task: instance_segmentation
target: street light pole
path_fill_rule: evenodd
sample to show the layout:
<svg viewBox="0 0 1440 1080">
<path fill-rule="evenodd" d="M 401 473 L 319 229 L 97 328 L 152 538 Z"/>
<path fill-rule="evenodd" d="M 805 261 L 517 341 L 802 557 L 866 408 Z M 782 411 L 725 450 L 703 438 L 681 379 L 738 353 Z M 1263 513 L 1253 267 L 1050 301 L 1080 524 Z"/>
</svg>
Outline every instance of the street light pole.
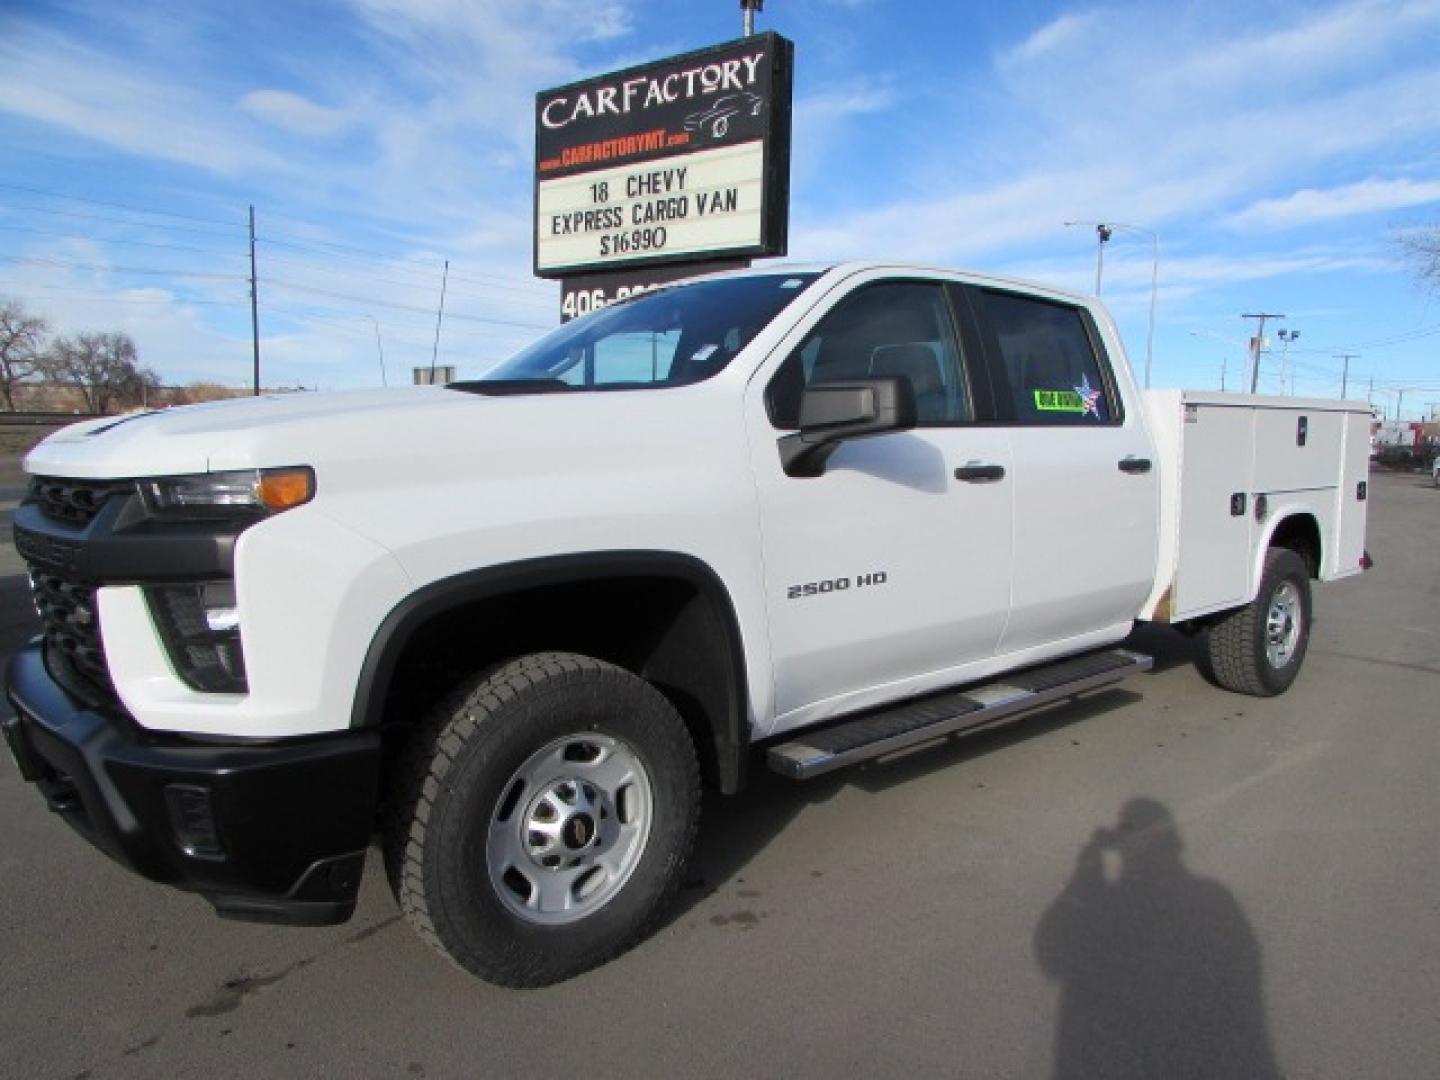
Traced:
<svg viewBox="0 0 1440 1080">
<path fill-rule="evenodd" d="M 1286 376 L 1288 370 L 1288 347 L 1301 335 L 1299 330 L 1290 330 L 1282 328 L 1277 332 L 1283 343 L 1282 354 L 1281 381 L 1281 393 L 1285 394 Z M 1289 391 L 1290 395 L 1294 396 L 1294 385 L 1293 372 L 1290 373 Z"/>
<path fill-rule="evenodd" d="M 1095 291 L 1096 297 L 1100 296 L 1102 287 L 1104 246 L 1116 230 L 1132 232 L 1150 237 L 1152 245 L 1152 269 L 1151 292 L 1147 338 L 1144 386 L 1150 388 L 1153 357 L 1153 344 L 1158 286 L 1158 234 L 1148 228 L 1126 223 L 1106 222 L 1069 221 L 1064 223 L 1068 227 L 1079 225 L 1092 225 L 1096 230 L 1098 241 Z"/>
</svg>

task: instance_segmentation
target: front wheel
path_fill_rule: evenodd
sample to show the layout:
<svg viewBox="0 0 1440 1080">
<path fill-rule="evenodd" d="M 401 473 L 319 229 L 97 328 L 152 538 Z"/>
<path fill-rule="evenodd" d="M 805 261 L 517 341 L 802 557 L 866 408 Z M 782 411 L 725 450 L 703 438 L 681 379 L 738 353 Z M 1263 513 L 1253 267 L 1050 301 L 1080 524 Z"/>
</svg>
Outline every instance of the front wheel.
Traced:
<svg viewBox="0 0 1440 1080">
<path fill-rule="evenodd" d="M 645 933 L 678 883 L 698 823 L 699 777 L 694 747 L 682 720 L 662 694 L 641 679 L 607 663 L 574 654 L 542 653 L 521 658 L 482 675 L 441 707 L 413 742 L 386 831 L 387 867 L 403 912 L 422 937 L 468 971 L 499 985 L 541 986 L 570 977 L 617 956 Z"/>
<path fill-rule="evenodd" d="M 1215 681 L 1225 689 L 1254 696 L 1275 696 L 1287 690 L 1297 676 L 1307 648 L 1311 622 L 1311 600 L 1309 570 L 1305 562 L 1293 549 L 1273 548 L 1267 552 L 1260 587 L 1255 599 L 1251 603 L 1228 614 L 1210 628 L 1207 635 L 1208 662 Z"/>
</svg>

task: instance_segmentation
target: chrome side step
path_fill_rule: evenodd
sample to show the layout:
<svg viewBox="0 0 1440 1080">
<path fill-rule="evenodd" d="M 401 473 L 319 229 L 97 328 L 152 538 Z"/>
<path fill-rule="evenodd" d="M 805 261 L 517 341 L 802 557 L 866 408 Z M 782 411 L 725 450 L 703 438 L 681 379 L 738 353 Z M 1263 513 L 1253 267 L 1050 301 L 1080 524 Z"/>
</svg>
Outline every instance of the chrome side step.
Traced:
<svg viewBox="0 0 1440 1080">
<path fill-rule="evenodd" d="M 835 724 L 799 733 L 793 740 L 769 748 L 766 761 L 771 769 L 793 779 L 808 779 L 848 765 L 890 754 L 945 736 L 985 726 L 1076 695 L 1109 686 L 1153 667 L 1153 658 L 1127 650 L 1112 649 L 1010 673 L 998 681 L 961 691 L 945 692 L 880 710 L 873 710 Z"/>
</svg>

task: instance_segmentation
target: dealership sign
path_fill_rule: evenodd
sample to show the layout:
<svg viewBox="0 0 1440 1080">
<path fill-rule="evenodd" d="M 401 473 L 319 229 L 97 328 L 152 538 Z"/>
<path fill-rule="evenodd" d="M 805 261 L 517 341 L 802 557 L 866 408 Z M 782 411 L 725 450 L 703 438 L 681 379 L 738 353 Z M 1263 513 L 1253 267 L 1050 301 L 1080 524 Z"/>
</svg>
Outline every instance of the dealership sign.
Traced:
<svg viewBox="0 0 1440 1080">
<path fill-rule="evenodd" d="M 535 274 L 552 278 L 625 267 L 784 254 L 787 240 L 790 115 L 793 44 L 778 35 L 767 33 L 540 93 L 536 100 Z"/>
<path fill-rule="evenodd" d="M 694 276 L 749 268 L 749 259 L 726 259 L 696 263 L 651 265 L 628 269 L 566 276 L 562 281 L 561 306 L 561 320 L 567 321 L 615 303 Z"/>
</svg>

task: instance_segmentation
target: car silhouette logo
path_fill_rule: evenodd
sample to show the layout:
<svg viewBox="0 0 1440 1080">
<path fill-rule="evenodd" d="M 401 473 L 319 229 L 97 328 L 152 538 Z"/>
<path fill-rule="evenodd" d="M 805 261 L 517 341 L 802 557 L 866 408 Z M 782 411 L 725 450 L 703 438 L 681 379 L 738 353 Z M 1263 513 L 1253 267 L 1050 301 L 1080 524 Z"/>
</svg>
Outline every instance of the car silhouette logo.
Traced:
<svg viewBox="0 0 1440 1080">
<path fill-rule="evenodd" d="M 683 124 L 687 131 L 708 131 L 714 139 L 721 139 L 727 134 L 730 119 L 743 113 L 752 116 L 758 116 L 764 104 L 764 99 L 756 94 L 744 91 L 717 97 L 708 109 L 688 115 Z"/>
</svg>

